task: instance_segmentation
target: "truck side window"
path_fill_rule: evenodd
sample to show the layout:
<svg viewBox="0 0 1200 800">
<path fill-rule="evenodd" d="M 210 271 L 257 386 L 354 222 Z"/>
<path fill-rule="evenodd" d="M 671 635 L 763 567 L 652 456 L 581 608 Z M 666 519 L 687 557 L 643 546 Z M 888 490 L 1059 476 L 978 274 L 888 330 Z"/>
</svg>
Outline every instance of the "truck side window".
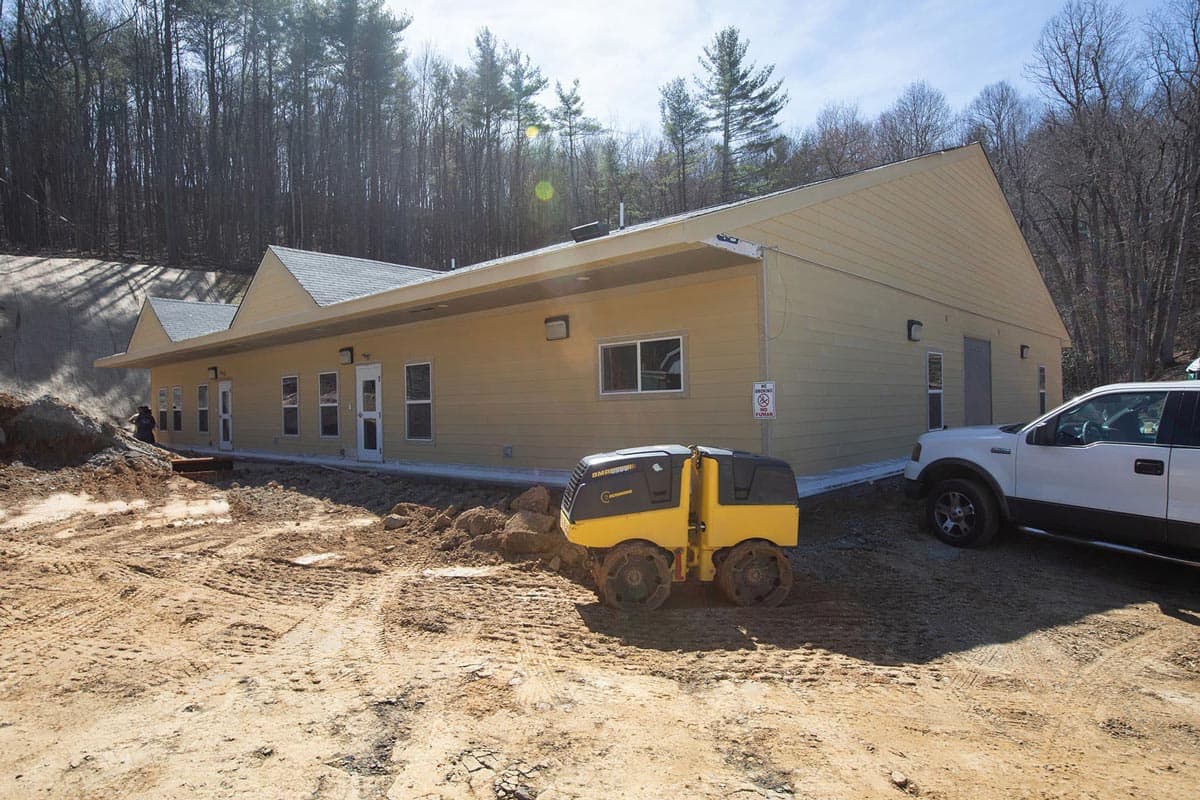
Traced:
<svg viewBox="0 0 1200 800">
<path fill-rule="evenodd" d="M 1175 427 L 1172 444 L 1183 447 L 1200 447 L 1200 392 L 1188 391 L 1179 393 L 1181 397 L 1175 416 Z"/>
<path fill-rule="evenodd" d="M 1156 444 L 1167 392 L 1122 392 L 1098 396 L 1060 414 L 1056 422 L 1054 444 L 1061 446 L 1082 446 L 1100 442 L 1140 444 Z"/>
</svg>

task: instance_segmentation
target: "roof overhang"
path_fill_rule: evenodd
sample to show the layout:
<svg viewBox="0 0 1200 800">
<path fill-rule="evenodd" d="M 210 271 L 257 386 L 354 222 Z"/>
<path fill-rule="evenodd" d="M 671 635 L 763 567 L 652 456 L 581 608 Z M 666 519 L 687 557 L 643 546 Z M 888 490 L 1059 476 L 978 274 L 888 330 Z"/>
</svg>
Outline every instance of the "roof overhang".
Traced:
<svg viewBox="0 0 1200 800">
<path fill-rule="evenodd" d="M 761 262 L 759 246 L 715 233 L 701 240 L 685 241 L 683 223 L 642 233 L 657 234 L 660 241 L 647 243 L 644 236 L 611 236 L 541 253 L 536 257 L 448 273 L 435 279 L 370 296 L 194 338 L 172 345 L 97 359 L 94 366 L 108 368 L 142 368 L 318 338 L 396 326 L 615 288 Z"/>
</svg>

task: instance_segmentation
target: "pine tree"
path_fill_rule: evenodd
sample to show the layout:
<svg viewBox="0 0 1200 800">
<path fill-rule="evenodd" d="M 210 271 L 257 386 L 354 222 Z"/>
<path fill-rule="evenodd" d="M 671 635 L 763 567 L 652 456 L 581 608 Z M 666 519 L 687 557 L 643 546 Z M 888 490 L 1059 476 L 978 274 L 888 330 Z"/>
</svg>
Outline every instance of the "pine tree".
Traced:
<svg viewBox="0 0 1200 800">
<path fill-rule="evenodd" d="M 582 98 L 579 93 L 579 80 L 575 78 L 570 89 L 566 91 L 558 81 L 555 85 L 558 104 L 551 112 L 552 119 L 566 145 L 566 152 L 568 160 L 568 172 L 572 201 L 572 224 L 577 224 L 583 212 L 578 177 L 578 161 L 580 140 L 584 137 L 596 134 L 600 131 L 600 126 L 593 120 L 584 115 Z"/>
<path fill-rule="evenodd" d="M 675 162 L 677 196 L 680 210 L 688 210 L 687 187 L 689 169 L 697 155 L 698 147 L 708 129 L 708 122 L 695 96 L 689 92 L 683 78 L 676 78 L 661 87 L 659 104 L 663 133 L 669 143 Z"/>
<path fill-rule="evenodd" d="M 778 124 L 776 117 L 788 101 L 788 94 L 782 90 L 782 80 L 772 82 L 773 64 L 760 68 L 745 60 L 749 42 L 741 40 L 738 28 L 730 26 L 718 33 L 699 59 L 705 74 L 698 80 L 703 105 L 708 110 L 711 127 L 720 137 L 717 147 L 720 167 L 720 194 L 723 201 L 734 200 L 751 188 L 756 159 L 770 151 L 776 138 Z"/>
</svg>

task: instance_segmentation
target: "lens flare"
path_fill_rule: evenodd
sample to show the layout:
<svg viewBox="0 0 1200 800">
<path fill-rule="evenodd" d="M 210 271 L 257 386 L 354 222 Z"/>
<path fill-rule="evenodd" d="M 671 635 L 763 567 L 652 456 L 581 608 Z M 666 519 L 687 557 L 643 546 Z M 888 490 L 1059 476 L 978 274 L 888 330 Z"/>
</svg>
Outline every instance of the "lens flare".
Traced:
<svg viewBox="0 0 1200 800">
<path fill-rule="evenodd" d="M 555 192 L 554 188 L 549 181 L 542 180 L 538 182 L 535 187 L 535 194 L 539 200 L 546 202 L 550 200 L 554 197 Z"/>
<path fill-rule="evenodd" d="M 529 125 L 525 130 L 525 134 L 527 138 L 531 140 L 537 137 L 540 133 L 540 128 L 535 125 Z"/>
</svg>

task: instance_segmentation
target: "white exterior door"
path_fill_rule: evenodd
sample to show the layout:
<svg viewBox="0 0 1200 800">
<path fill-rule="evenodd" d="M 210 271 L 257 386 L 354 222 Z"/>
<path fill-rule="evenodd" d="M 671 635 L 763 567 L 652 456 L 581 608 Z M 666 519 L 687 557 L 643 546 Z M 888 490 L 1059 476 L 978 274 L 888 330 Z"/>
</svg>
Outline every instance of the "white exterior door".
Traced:
<svg viewBox="0 0 1200 800">
<path fill-rule="evenodd" d="M 382 420 L 381 365 L 375 364 L 356 366 L 357 436 L 358 461 L 382 462 L 382 445 L 383 441 Z"/>
<path fill-rule="evenodd" d="M 221 381 L 218 385 L 218 444 L 220 450 L 232 450 L 232 412 L 231 381 Z"/>
</svg>

